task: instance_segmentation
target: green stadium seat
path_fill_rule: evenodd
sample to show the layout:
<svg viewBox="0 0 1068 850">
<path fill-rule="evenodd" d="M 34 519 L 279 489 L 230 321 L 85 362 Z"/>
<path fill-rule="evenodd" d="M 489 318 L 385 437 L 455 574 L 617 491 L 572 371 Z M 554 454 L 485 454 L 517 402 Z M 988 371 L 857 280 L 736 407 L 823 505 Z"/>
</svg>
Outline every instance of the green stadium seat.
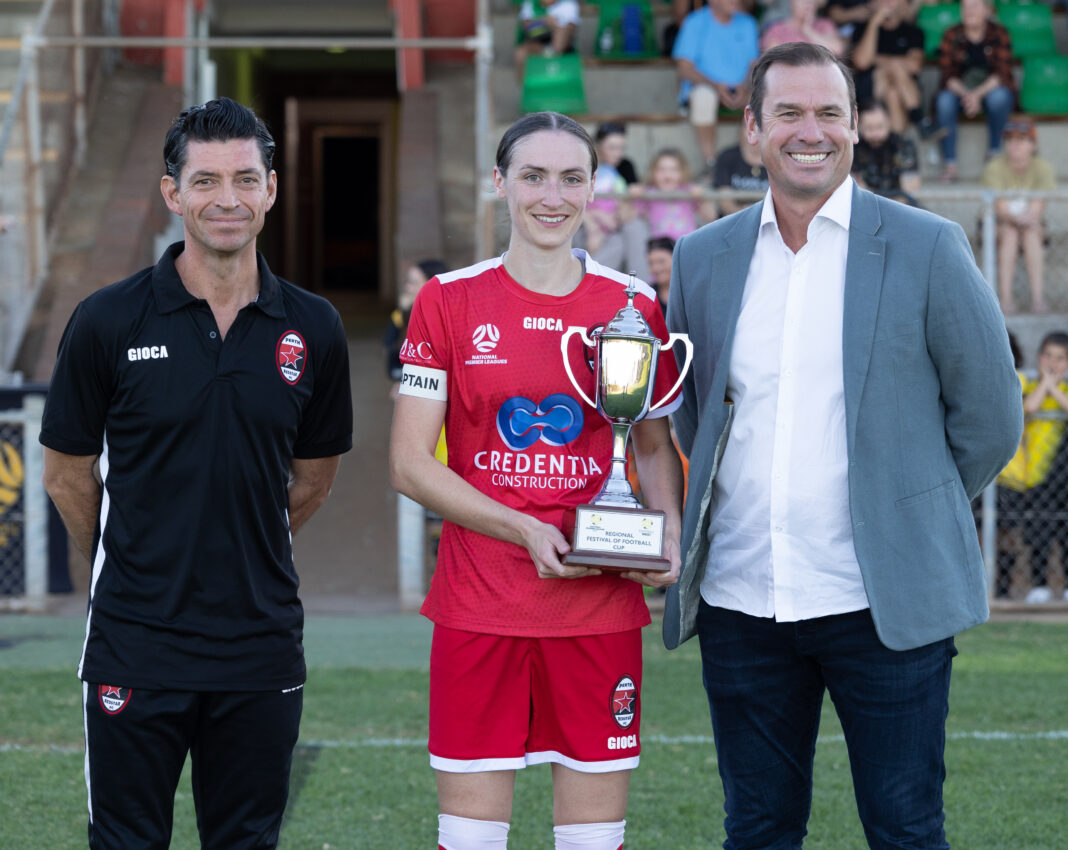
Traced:
<svg viewBox="0 0 1068 850">
<path fill-rule="evenodd" d="M 1052 22 L 1052 9 L 1048 6 L 1037 4 L 1023 4 L 1011 3 L 997 6 L 997 19 L 1009 32 L 1014 56 L 1021 60 L 1034 56 L 1049 55 L 1058 53 Z"/>
<path fill-rule="evenodd" d="M 1052 115 L 1068 115 L 1068 56 L 1038 56 L 1025 59 L 1023 65 L 1023 75 L 1020 93 L 1020 105 L 1025 112 Z"/>
<path fill-rule="evenodd" d="M 924 33 L 924 41 L 925 55 L 929 58 L 935 58 L 943 35 L 946 30 L 961 23 L 960 3 L 941 3 L 921 6 L 917 12 L 916 23 Z"/>
<path fill-rule="evenodd" d="M 650 0 L 599 0 L 599 18 L 594 50 L 596 56 L 607 59 L 620 59 L 624 60 L 653 58 L 659 55 L 657 42 L 655 21 Z"/>
<path fill-rule="evenodd" d="M 549 110 L 565 113 L 583 113 L 587 111 L 582 72 L 581 58 L 576 54 L 565 54 L 557 57 L 531 56 L 527 58 L 522 90 L 520 108 L 525 113 Z"/>
</svg>

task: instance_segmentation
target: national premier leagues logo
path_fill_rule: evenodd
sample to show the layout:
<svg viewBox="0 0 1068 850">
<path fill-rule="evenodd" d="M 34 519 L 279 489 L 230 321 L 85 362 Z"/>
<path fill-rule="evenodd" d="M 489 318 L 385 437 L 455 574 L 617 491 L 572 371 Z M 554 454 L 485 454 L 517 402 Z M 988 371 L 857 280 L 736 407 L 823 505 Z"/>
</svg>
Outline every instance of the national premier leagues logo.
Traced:
<svg viewBox="0 0 1068 850">
<path fill-rule="evenodd" d="M 576 440 L 582 430 L 584 420 L 581 405 L 568 395 L 557 393 L 548 396 L 536 405 L 532 400 L 518 396 L 510 398 L 502 405 L 497 414 L 497 426 L 500 437 L 512 451 L 522 451 L 541 441 L 558 447 Z"/>
<path fill-rule="evenodd" d="M 279 339 L 276 349 L 276 364 L 280 374 L 288 384 L 295 385 L 301 378 L 304 372 L 306 363 L 306 347 L 302 335 L 294 330 L 289 330 Z"/>
</svg>

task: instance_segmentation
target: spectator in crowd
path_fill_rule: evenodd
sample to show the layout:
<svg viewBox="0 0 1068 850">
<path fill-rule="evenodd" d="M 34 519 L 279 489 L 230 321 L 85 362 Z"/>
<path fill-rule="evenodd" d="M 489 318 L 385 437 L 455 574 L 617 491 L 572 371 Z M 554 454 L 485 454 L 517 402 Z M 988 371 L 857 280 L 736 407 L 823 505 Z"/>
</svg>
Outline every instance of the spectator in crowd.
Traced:
<svg viewBox="0 0 1068 850">
<path fill-rule="evenodd" d="M 892 130 L 890 116 L 885 104 L 877 100 L 872 100 L 860 105 L 859 114 L 859 132 L 860 140 L 854 148 L 852 175 L 862 187 L 876 193 L 914 206 L 918 205 L 914 196 L 921 183 L 915 146 L 913 142 Z"/>
<path fill-rule="evenodd" d="M 872 15 L 873 7 L 873 0 L 826 0 L 825 11 L 830 20 L 838 26 L 840 34 L 846 39 L 853 39 L 854 33 L 862 29 Z"/>
<path fill-rule="evenodd" d="M 846 49 L 846 42 L 839 34 L 835 25 L 830 19 L 817 16 L 817 0 L 790 0 L 790 17 L 773 22 L 765 28 L 760 40 L 760 46 L 763 51 L 787 42 L 805 42 L 823 45 L 838 56 L 842 56 Z"/>
<path fill-rule="evenodd" d="M 751 15 L 740 11 L 739 0 L 709 0 L 709 6 L 693 12 L 685 19 L 675 44 L 673 54 L 681 83 L 679 95 L 680 104 L 688 109 L 690 122 L 694 129 L 698 145 L 708 172 L 713 173 L 717 148 L 717 120 L 720 107 L 735 110 L 743 110 L 749 99 L 748 77 L 750 68 L 759 55 L 757 22 Z"/>
<path fill-rule="evenodd" d="M 923 123 L 922 97 L 918 77 L 924 61 L 924 35 L 922 30 L 908 19 L 908 0 L 874 0 L 874 11 L 866 24 L 856 30 L 852 57 L 859 99 L 863 100 L 869 96 L 882 100 L 887 106 L 892 131 L 899 134 L 905 131 L 910 120 L 926 132 L 933 129 L 933 122 Z"/>
<path fill-rule="evenodd" d="M 714 220 L 716 215 L 714 204 L 704 199 L 704 193 L 701 188 L 690 183 L 689 167 L 683 153 L 675 148 L 663 148 L 656 153 L 648 169 L 646 185 L 631 187 L 631 194 L 636 198 L 634 205 L 635 211 L 646 220 L 650 236 L 669 236 L 675 240 L 695 230 L 703 221 Z M 659 193 L 688 194 L 691 199 L 675 199 L 647 197 Z"/>
<path fill-rule="evenodd" d="M 604 167 L 604 178 L 614 177 L 612 170 L 623 178 L 627 185 L 638 183 L 638 177 L 634 164 L 626 155 L 626 128 L 623 123 L 615 122 L 605 122 L 599 125 L 594 136 L 600 164 L 598 172 L 600 176 Z"/>
<path fill-rule="evenodd" d="M 405 270 L 395 309 L 391 312 L 389 324 L 383 338 L 383 345 L 386 349 L 387 361 L 387 372 L 392 382 L 399 382 L 401 377 L 402 365 L 400 358 L 401 347 L 405 338 L 408 320 L 417 294 L 430 278 L 448 271 L 446 264 L 440 260 L 428 259 L 409 265 Z M 396 383 L 392 393 L 396 394 Z"/>
<path fill-rule="evenodd" d="M 941 142 L 944 164 L 943 181 L 957 180 L 957 120 L 959 110 L 971 119 L 985 109 L 987 119 L 990 156 L 1000 153 L 1002 132 L 1013 107 L 1015 99 L 1011 41 L 1007 30 L 990 18 L 992 11 L 989 0 L 961 0 L 962 23 L 946 30 L 939 47 L 941 79 L 936 101 L 936 115 L 939 126 L 947 131 Z"/>
<path fill-rule="evenodd" d="M 759 145 L 749 141 L 743 129 L 739 144 L 723 149 L 718 157 L 714 178 L 714 187 L 718 189 L 731 189 L 739 191 L 766 193 L 769 185 L 767 172 L 761 161 Z M 747 199 L 719 198 L 719 215 L 727 215 L 738 211 L 750 205 L 760 198 Z"/>
<path fill-rule="evenodd" d="M 1044 199 L 999 197 L 996 201 L 998 276 L 999 295 L 1003 312 L 1010 315 L 1016 311 L 1013 288 L 1018 254 L 1022 252 L 1031 294 L 1031 309 L 1034 314 L 1048 312 L 1044 291 L 1044 215 L 1046 203 Z M 1037 134 L 1033 119 L 1025 115 L 1016 115 L 1006 124 L 1003 133 L 1004 153 L 988 161 L 982 176 L 983 187 L 997 190 L 1034 191 L 1053 190 L 1057 186 L 1052 164 L 1037 156 Z"/>
<path fill-rule="evenodd" d="M 1052 600 L 1052 592 L 1048 585 L 1048 565 L 1053 543 L 1060 542 L 1062 568 L 1068 578 L 1068 524 L 1061 518 L 1068 509 L 1068 446 L 1064 438 L 1065 424 L 1063 419 L 1034 418 L 1039 412 L 1068 414 L 1068 333 L 1056 330 L 1045 337 L 1039 349 L 1037 379 L 1025 383 L 1023 405 L 1027 420 L 1025 436 L 1032 455 L 1028 463 L 1036 467 L 1033 474 L 1036 481 L 1028 492 L 1024 526 L 1024 540 L 1031 548 L 1032 586 L 1025 599 L 1029 603 L 1044 603 Z"/>
<path fill-rule="evenodd" d="M 997 525 L 999 537 L 994 585 L 994 597 L 1004 598 L 1009 596 L 1016 559 L 1016 553 L 1021 544 L 1017 530 L 1021 528 L 1027 507 L 1027 491 L 1038 482 L 1036 473 L 1041 466 L 1044 476 L 1055 448 L 1047 453 L 1035 450 L 1048 444 L 1043 440 L 1033 447 L 1029 432 L 1030 423 L 1026 423 L 1017 452 L 997 478 Z M 1026 387 L 1027 377 L 1020 371 L 1023 366 L 1023 356 L 1014 334 L 1008 330 L 1009 343 L 1018 377 L 1022 388 Z M 981 503 L 981 496 L 976 498 L 973 507 Z"/>
<path fill-rule="evenodd" d="M 675 240 L 669 236 L 660 236 L 649 239 L 647 243 L 647 261 L 650 277 L 648 282 L 656 289 L 658 300 L 661 306 L 662 310 L 666 311 L 669 297 L 673 254 Z"/>
<path fill-rule="evenodd" d="M 559 55 L 573 50 L 575 36 L 580 20 L 580 5 L 578 0 L 556 0 L 552 3 L 539 0 L 523 0 L 520 9 L 521 36 L 515 51 L 515 64 L 517 79 L 522 84 L 527 58 L 531 55 Z"/>
<path fill-rule="evenodd" d="M 634 271 L 643 281 L 649 277 L 645 262 L 645 244 L 649 234 L 646 222 L 638 216 L 631 205 L 618 197 L 627 193 L 628 183 L 620 170 L 625 160 L 625 127 L 618 123 L 605 123 L 600 126 L 594 137 L 599 162 L 595 175 L 595 198 L 587 204 L 582 229 L 577 239 L 598 262 L 624 272 Z M 630 173 L 634 173 L 633 165 L 628 164 Z"/>
</svg>

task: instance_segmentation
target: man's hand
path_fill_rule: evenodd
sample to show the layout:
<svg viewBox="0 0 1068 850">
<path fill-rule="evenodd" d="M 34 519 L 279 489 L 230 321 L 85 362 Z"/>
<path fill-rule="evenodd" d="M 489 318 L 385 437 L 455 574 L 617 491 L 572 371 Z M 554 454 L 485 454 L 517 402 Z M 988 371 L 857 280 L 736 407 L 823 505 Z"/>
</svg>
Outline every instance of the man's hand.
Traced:
<svg viewBox="0 0 1068 850">
<path fill-rule="evenodd" d="M 681 562 L 679 541 L 675 539 L 664 539 L 664 554 L 670 562 L 670 569 L 665 572 L 661 572 L 645 570 L 635 570 L 619 573 L 622 578 L 632 580 L 649 587 L 662 588 L 675 584 L 679 578 Z"/>
</svg>

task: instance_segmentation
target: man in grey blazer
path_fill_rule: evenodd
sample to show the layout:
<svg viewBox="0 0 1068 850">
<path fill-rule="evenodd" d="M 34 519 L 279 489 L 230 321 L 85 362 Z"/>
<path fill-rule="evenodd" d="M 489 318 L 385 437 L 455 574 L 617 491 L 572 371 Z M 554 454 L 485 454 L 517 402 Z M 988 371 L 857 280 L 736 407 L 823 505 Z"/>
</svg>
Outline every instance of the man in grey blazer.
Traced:
<svg viewBox="0 0 1068 850">
<path fill-rule="evenodd" d="M 1021 397 L 1002 316 L 959 225 L 863 191 L 849 177 L 857 118 L 854 87 L 847 68 L 823 47 L 795 42 L 767 51 L 755 67 L 744 128 L 751 143 L 759 144 L 771 187 L 765 201 L 683 237 L 676 248 L 668 318 L 670 329 L 688 333 L 696 350 L 681 409 L 673 416 L 681 449 L 690 459 L 681 580 L 668 593 L 663 636 L 669 649 L 698 634 L 725 798 L 727 848 L 801 848 L 810 807 L 813 757 L 824 691 L 830 692 L 845 731 L 860 816 L 870 848 L 946 848 L 942 795 L 944 746 L 953 635 L 988 618 L 983 565 L 969 503 L 1012 457 L 1023 429 Z"/>
</svg>

